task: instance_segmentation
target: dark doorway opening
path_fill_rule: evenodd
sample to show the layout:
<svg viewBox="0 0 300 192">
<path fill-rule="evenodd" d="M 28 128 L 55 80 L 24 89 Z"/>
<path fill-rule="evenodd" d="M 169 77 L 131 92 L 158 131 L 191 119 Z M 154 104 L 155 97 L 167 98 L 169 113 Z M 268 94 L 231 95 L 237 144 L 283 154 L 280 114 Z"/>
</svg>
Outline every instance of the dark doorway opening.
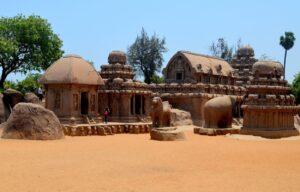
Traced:
<svg viewBox="0 0 300 192">
<path fill-rule="evenodd" d="M 145 114 L 145 98 L 146 97 L 142 96 L 142 114 Z"/>
<path fill-rule="evenodd" d="M 136 95 L 135 98 L 135 112 L 137 115 L 141 115 L 141 96 L 140 95 Z"/>
<path fill-rule="evenodd" d="M 89 106 L 88 97 L 88 92 L 82 92 L 81 95 L 81 114 L 83 115 L 87 115 L 88 113 L 88 106 L 89 108 L 88 104 Z"/>
<path fill-rule="evenodd" d="M 183 77 L 182 73 L 176 73 L 176 80 L 180 81 L 184 78 Z"/>
<path fill-rule="evenodd" d="M 134 96 L 131 96 L 130 101 L 130 112 L 132 116 L 134 113 L 133 104 L 134 100 Z"/>
</svg>

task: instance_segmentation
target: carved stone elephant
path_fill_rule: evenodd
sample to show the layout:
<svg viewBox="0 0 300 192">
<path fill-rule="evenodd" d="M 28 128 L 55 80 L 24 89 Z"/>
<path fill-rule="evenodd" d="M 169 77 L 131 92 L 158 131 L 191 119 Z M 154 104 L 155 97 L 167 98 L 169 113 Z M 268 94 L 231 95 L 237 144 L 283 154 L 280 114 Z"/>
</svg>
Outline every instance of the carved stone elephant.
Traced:
<svg viewBox="0 0 300 192">
<path fill-rule="evenodd" d="M 168 101 L 164 101 L 164 103 L 160 97 L 154 97 L 152 101 L 151 118 L 152 118 L 153 126 L 154 127 L 169 127 L 170 125 L 170 124 L 171 107 Z"/>
<path fill-rule="evenodd" d="M 235 106 L 236 100 L 240 98 L 239 97 L 233 96 L 220 96 L 222 97 L 217 97 L 210 100 L 205 103 L 203 110 L 204 119 L 204 123 L 203 127 L 206 128 L 231 128 L 232 126 L 233 114 L 233 110 Z"/>
</svg>

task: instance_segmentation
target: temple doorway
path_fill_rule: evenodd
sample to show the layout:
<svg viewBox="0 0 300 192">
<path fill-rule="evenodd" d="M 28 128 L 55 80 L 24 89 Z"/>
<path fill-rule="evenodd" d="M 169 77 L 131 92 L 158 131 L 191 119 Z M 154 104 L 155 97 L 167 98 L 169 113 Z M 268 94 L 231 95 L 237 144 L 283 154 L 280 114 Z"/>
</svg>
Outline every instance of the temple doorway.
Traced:
<svg viewBox="0 0 300 192">
<path fill-rule="evenodd" d="M 88 106 L 89 108 L 88 103 L 89 105 L 88 98 L 88 92 L 81 92 L 81 114 L 83 115 L 87 115 L 88 113 Z"/>
<path fill-rule="evenodd" d="M 141 95 L 136 95 L 135 98 L 135 114 L 140 115 L 141 115 Z"/>
</svg>

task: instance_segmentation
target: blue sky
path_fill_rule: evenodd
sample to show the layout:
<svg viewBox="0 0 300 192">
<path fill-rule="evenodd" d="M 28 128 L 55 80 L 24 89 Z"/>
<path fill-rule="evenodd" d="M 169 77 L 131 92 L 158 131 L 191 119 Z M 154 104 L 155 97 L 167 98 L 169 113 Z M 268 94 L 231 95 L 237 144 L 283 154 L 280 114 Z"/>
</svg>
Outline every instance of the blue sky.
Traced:
<svg viewBox="0 0 300 192">
<path fill-rule="evenodd" d="M 286 31 L 293 31 L 297 39 L 294 48 L 288 52 L 287 65 L 287 79 L 291 82 L 294 75 L 300 71 L 300 25 L 299 21 L 300 15 L 300 3 L 296 0 L 260 0 L 244 1 L 232 0 L 222 1 L 212 0 L 208 1 L 194 0 L 177 1 L 165 0 L 150 0 L 146 1 L 130 0 L 125 1 L 101 0 L 51 0 L 47 1 L 29 0 L 24 1 L 18 0 L 0 1 L 0 16 L 14 16 L 18 14 L 28 15 L 32 14 L 39 15 L 47 20 L 52 26 L 54 32 L 58 34 L 64 43 L 63 50 L 67 53 L 73 53 L 81 55 L 85 59 L 94 61 L 96 70 L 100 70 L 100 65 L 107 63 L 108 54 L 112 50 L 121 50 L 126 51 L 129 45 L 133 43 L 143 26 L 150 36 L 155 33 L 160 37 L 165 37 L 169 51 L 164 55 L 164 66 L 173 55 L 180 50 L 187 50 L 205 54 L 209 54 L 208 48 L 212 41 L 216 41 L 220 37 L 224 37 L 230 44 L 234 44 L 241 37 L 243 44 L 250 45 L 254 48 L 257 59 L 264 54 L 275 60 L 283 62 L 284 50 L 279 44 L 279 37 Z M 10 75 L 7 79 L 23 79 L 21 75 Z"/>
</svg>

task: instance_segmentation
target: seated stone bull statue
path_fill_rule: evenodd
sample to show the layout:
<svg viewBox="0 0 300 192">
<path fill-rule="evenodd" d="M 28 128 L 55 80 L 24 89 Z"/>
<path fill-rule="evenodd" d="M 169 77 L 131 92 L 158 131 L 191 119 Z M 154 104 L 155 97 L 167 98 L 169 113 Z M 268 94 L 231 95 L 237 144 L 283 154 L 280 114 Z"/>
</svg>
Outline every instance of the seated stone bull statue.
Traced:
<svg viewBox="0 0 300 192">
<path fill-rule="evenodd" d="M 152 101 L 151 116 L 153 124 L 153 127 L 169 127 L 170 125 L 171 107 L 171 106 L 168 101 L 164 101 L 164 103 L 160 97 L 154 97 Z"/>
</svg>

